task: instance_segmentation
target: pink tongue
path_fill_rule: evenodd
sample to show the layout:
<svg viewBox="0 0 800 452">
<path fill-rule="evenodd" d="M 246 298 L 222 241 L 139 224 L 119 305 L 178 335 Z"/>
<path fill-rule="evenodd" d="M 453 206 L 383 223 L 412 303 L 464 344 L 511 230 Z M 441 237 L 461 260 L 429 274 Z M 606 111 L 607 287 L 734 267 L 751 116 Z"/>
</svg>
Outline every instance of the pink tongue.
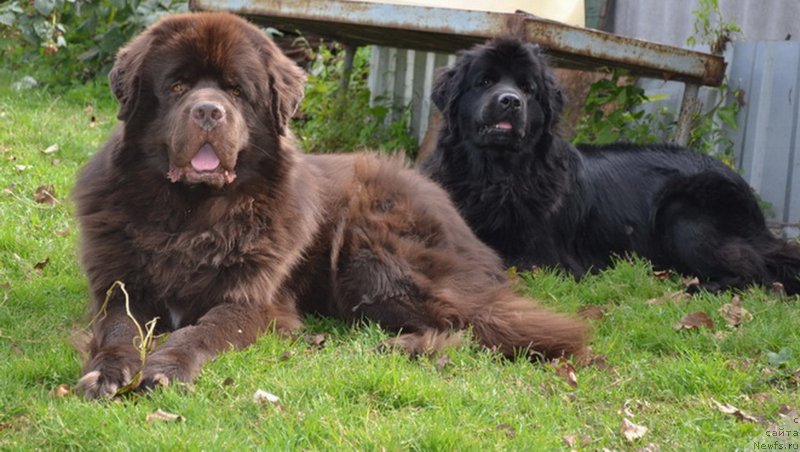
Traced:
<svg viewBox="0 0 800 452">
<path fill-rule="evenodd" d="M 503 121 L 499 123 L 494 127 L 501 129 L 508 130 L 508 129 L 512 129 L 512 126 L 510 122 L 506 121 Z"/>
<path fill-rule="evenodd" d="M 192 158 L 191 163 L 192 167 L 197 171 L 213 171 L 219 166 L 220 162 L 218 158 L 214 152 L 213 148 L 210 144 L 206 143 L 200 149 L 196 155 Z"/>
</svg>

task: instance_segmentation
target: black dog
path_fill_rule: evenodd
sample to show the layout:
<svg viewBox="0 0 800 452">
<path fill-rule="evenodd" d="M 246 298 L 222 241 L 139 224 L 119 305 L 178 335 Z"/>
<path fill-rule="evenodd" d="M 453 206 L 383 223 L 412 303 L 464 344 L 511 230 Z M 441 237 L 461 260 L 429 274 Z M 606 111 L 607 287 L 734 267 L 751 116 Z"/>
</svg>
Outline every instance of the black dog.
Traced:
<svg viewBox="0 0 800 452">
<path fill-rule="evenodd" d="M 750 283 L 782 283 L 788 293 L 800 292 L 800 247 L 772 237 L 750 187 L 739 175 L 717 160 L 679 147 L 618 145 L 575 148 L 557 134 L 564 99 L 539 47 L 513 39 L 497 39 L 462 53 L 458 61 L 439 75 L 431 98 L 445 116 L 436 151 L 421 165 L 421 170 L 443 186 L 449 193 L 476 234 L 504 257 L 506 264 L 527 268 L 534 266 L 561 266 L 576 276 L 611 265 L 613 256 L 635 254 L 650 259 L 656 267 L 673 269 L 701 277 L 704 289 L 740 288 Z"/>
</svg>

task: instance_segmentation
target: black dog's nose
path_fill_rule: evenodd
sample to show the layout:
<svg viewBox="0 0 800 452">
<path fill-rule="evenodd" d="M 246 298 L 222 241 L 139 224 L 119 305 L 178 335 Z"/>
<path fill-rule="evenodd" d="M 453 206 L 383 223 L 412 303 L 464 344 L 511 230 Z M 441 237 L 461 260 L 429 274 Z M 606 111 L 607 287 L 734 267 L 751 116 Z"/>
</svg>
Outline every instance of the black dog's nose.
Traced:
<svg viewBox="0 0 800 452">
<path fill-rule="evenodd" d="M 520 97 L 513 93 L 508 92 L 500 94 L 498 101 L 505 109 L 519 109 L 522 103 Z"/>
<path fill-rule="evenodd" d="M 217 126 L 217 124 L 225 118 L 225 109 L 221 104 L 213 102 L 200 102 L 193 106 L 190 112 L 190 116 L 195 123 L 206 130 L 210 130 Z"/>
</svg>

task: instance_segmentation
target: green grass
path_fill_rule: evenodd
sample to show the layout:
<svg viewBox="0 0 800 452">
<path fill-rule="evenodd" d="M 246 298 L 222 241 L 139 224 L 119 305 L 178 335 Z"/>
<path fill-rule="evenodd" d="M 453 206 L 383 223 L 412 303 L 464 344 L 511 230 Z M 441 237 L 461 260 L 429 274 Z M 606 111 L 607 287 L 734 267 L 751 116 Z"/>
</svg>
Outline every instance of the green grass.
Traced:
<svg viewBox="0 0 800 452">
<path fill-rule="evenodd" d="M 605 356 L 605 366 L 577 367 L 578 387 L 572 387 L 549 365 L 503 360 L 473 345 L 449 351 L 446 360 L 424 359 L 413 361 L 397 354 L 380 355 L 373 348 L 387 335 L 372 325 L 351 328 L 334 321 L 310 319 L 308 331 L 328 335 L 321 350 L 302 341 L 266 336 L 244 351 L 224 354 L 205 368 L 194 385 L 167 388 L 148 396 L 115 401 L 88 402 L 74 396 L 56 397 L 50 394 L 59 383 L 74 384 L 79 377 L 81 358 L 72 345 L 72 335 L 86 325 L 87 288 L 76 259 L 76 228 L 69 194 L 78 170 L 113 128 L 115 104 L 104 86 L 82 87 L 56 95 L 44 90 L 15 92 L 8 85 L 21 75 L 0 70 L 0 274 L 0 449 L 196 449 L 429 450 L 503 450 L 566 449 L 565 435 L 586 436 L 573 447 L 580 449 L 637 449 L 653 442 L 664 450 L 745 448 L 756 438 L 765 439 L 765 425 L 743 422 L 714 408 L 713 399 L 775 422 L 782 404 L 800 409 L 798 382 L 788 377 L 800 367 L 800 307 L 796 298 L 782 299 L 757 288 L 740 294 L 744 306 L 755 319 L 737 329 L 728 327 L 717 312 L 732 296 L 701 294 L 686 302 L 645 303 L 682 289 L 680 278 L 657 279 L 643 261 L 622 261 L 612 270 L 577 283 L 555 272 L 540 271 L 520 275 L 520 290 L 560 310 L 574 312 L 584 305 L 602 305 L 606 316 L 594 322 L 593 352 Z M 714 331 L 678 331 L 672 327 L 684 314 L 706 311 L 716 323 Z M 619 432 L 624 417 L 649 429 L 643 438 L 629 444 Z M 52 206 L 33 201 L 36 187 L 53 184 L 58 203 Z M 146 422 L 146 416 L 159 409 L 184 416 L 183 423 Z M 791 348 L 794 356 L 776 369 L 768 362 L 766 353 Z M 258 388 L 280 396 L 280 404 L 258 404 L 251 398 Z M 60 148 L 50 156 L 41 152 L 54 143 Z"/>
</svg>

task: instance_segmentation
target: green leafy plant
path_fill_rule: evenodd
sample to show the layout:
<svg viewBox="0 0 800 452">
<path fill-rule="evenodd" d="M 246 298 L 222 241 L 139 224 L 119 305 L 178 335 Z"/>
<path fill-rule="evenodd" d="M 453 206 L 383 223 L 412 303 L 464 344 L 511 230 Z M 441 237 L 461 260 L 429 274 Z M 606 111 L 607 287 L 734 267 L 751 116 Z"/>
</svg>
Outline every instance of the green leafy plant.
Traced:
<svg viewBox="0 0 800 452">
<path fill-rule="evenodd" d="M 718 98 L 716 103 L 703 111 L 693 113 L 689 141 L 689 147 L 704 153 L 718 157 L 731 167 L 735 166 L 734 157 L 734 144 L 729 135 L 729 131 L 738 128 L 737 116 L 740 109 L 742 92 L 737 89 L 733 89 L 724 82 L 717 90 Z"/>
<path fill-rule="evenodd" d="M 686 41 L 689 46 L 695 46 L 699 37 L 701 43 L 709 45 L 711 53 L 716 54 L 721 54 L 724 50 L 734 33 L 739 33 L 742 31 L 740 26 L 734 23 L 724 21 L 719 6 L 719 0 L 700 0 L 698 9 L 691 12 L 696 17 L 693 26 L 694 33 Z"/>
<path fill-rule="evenodd" d="M 320 46 L 316 52 L 315 61 L 311 68 L 302 104 L 294 128 L 304 149 L 310 152 L 340 152 L 363 148 L 377 149 L 389 151 L 401 151 L 412 157 L 416 151 L 416 143 L 408 129 L 410 110 L 406 107 L 394 112 L 390 103 L 382 99 L 371 101 L 367 82 L 370 49 L 366 47 L 359 48 L 356 53 L 347 91 L 342 91 L 342 79 L 345 75 L 343 47 L 337 43 L 330 46 Z"/>
<path fill-rule="evenodd" d="M 25 1 L 15 0 L 0 6 L 0 38 L 3 42 L 3 58 L 30 67 L 32 62 L 44 69 L 35 75 L 47 82 L 63 85 L 76 81 L 85 81 L 107 72 L 119 47 L 159 16 L 168 12 L 188 10 L 186 0 L 45 0 Z"/>
<path fill-rule="evenodd" d="M 604 78 L 592 84 L 584 102 L 583 113 L 575 129 L 574 143 L 605 144 L 622 141 L 634 143 L 652 143 L 660 140 L 668 112 L 647 113 L 639 107 L 656 99 L 647 96 L 642 88 L 636 85 L 624 69 L 615 69 L 610 72 L 610 78 Z"/>
<path fill-rule="evenodd" d="M 646 113 L 642 107 L 647 103 L 658 99 L 648 97 L 642 88 L 636 86 L 623 70 L 615 69 L 608 78 L 596 82 L 590 88 L 584 104 L 583 114 L 576 128 L 575 142 L 595 144 L 605 144 L 617 141 L 623 141 L 642 144 L 665 140 L 674 135 L 676 113 L 665 108 L 653 113 Z M 716 156 L 730 166 L 734 166 L 733 142 L 727 133 L 738 127 L 737 116 L 743 101 L 743 93 L 724 83 L 717 90 L 717 103 L 692 114 L 690 136 L 688 146 L 700 152 Z M 733 34 L 742 31 L 738 25 L 723 20 L 717 0 L 700 0 L 699 9 L 695 10 L 694 35 L 687 39 L 687 45 L 696 46 L 697 40 L 710 46 L 712 53 L 721 53 Z"/>
<path fill-rule="evenodd" d="M 741 90 L 731 88 L 728 84 L 724 83 L 717 89 L 718 101 L 714 105 L 704 111 L 696 112 L 692 118 L 689 146 L 707 154 L 715 154 L 730 166 L 734 166 L 733 143 L 727 132 L 738 127 L 737 116 L 743 102 Z M 722 54 L 734 33 L 740 33 L 741 29 L 737 24 L 725 21 L 719 8 L 719 0 L 700 0 L 698 9 L 693 11 L 695 18 L 693 26 L 694 32 L 686 41 L 687 45 L 694 46 L 699 42 L 709 46 L 711 53 L 718 55 Z"/>
</svg>

